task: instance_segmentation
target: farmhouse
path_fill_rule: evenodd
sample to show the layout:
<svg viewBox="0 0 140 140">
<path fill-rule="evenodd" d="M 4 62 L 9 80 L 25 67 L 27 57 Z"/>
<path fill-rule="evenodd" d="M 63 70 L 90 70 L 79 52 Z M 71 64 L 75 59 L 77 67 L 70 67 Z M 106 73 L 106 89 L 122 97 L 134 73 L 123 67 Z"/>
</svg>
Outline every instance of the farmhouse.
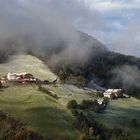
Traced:
<svg viewBox="0 0 140 140">
<path fill-rule="evenodd" d="M 118 98 L 123 96 L 122 89 L 109 89 L 107 90 L 103 93 L 104 97 L 113 98 Z"/>
<path fill-rule="evenodd" d="M 35 79 L 33 75 L 29 73 L 24 72 L 22 73 L 8 73 L 7 75 L 7 79 L 10 81 L 14 81 L 23 83 L 26 82 L 36 82 L 37 79 L 36 78 Z"/>
</svg>

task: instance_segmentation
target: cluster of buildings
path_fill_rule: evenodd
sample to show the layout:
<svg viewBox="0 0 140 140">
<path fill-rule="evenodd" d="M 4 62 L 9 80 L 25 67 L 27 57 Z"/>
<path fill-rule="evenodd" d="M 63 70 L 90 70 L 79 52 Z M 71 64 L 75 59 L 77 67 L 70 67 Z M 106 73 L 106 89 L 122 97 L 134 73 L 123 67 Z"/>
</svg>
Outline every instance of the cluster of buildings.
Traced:
<svg viewBox="0 0 140 140">
<path fill-rule="evenodd" d="M 0 77 L 0 87 L 3 87 L 1 86 L 6 85 L 4 84 L 8 82 L 23 83 L 33 83 L 48 84 L 54 84 L 58 82 L 59 82 L 59 78 L 57 76 L 57 80 L 56 78 L 53 82 L 50 82 L 46 80 L 42 81 L 39 79 L 35 78 L 33 74 L 25 72 L 18 73 L 14 73 L 11 72 L 7 73 L 7 75 L 2 77 L 1 79 Z"/>
<path fill-rule="evenodd" d="M 32 75 L 32 74 L 24 72 L 22 73 L 10 73 L 12 72 L 8 73 L 7 74 L 5 77 L 0 78 L 0 86 L 4 85 L 6 82 L 16 82 L 21 83 L 32 82 L 33 83 L 38 81 L 39 80 Z"/>
<path fill-rule="evenodd" d="M 29 73 L 24 72 L 22 73 L 8 73 L 7 76 L 7 80 L 10 81 L 15 81 L 23 83 L 26 82 L 36 82 L 37 81 L 36 77 L 35 79 L 33 75 Z"/>
</svg>

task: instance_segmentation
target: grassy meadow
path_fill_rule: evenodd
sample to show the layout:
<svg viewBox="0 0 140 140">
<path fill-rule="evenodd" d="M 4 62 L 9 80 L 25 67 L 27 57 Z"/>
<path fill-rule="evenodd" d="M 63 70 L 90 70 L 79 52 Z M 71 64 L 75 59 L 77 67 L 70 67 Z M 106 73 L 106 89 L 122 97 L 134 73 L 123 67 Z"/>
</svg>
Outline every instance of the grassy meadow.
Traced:
<svg viewBox="0 0 140 140">
<path fill-rule="evenodd" d="M 44 135 L 51 137 L 64 138 L 64 139 L 69 138 L 74 139 L 78 136 L 78 132 L 73 128 L 72 124 L 73 118 L 70 113 L 65 110 L 56 100 L 49 96 L 41 92 L 39 92 L 35 86 L 12 86 L 0 92 L 0 109 L 6 113 L 25 123 L 34 130 Z"/>
<path fill-rule="evenodd" d="M 122 128 L 122 129 L 131 133 L 135 136 L 139 137 L 140 138 L 140 105 L 140 101 L 136 99 L 131 97 L 132 98 L 121 99 L 115 100 L 111 100 L 109 103 L 107 108 L 103 114 L 99 114 L 95 113 L 94 112 L 93 117 L 101 123 L 105 125 L 110 128 Z M 138 124 L 136 125 L 132 124 L 132 120 L 135 119 L 136 119 Z"/>
<path fill-rule="evenodd" d="M 33 85 L 11 85 L 7 88 L 4 89 L 0 91 L 0 110 L 1 110 L 18 119 L 25 123 L 34 130 L 44 135 L 46 135 L 50 137 L 54 137 L 66 139 L 70 138 L 71 139 L 76 139 L 79 134 L 79 132 L 75 129 L 74 129 L 72 125 L 73 119 L 72 115 L 56 100 L 53 98 L 39 91 L 38 90 L 37 86 Z M 42 80 L 47 80 L 52 81 L 56 79 L 56 75 L 50 71 L 48 67 L 41 61 L 35 57 L 28 55 L 20 55 L 18 56 L 13 56 L 8 62 L 4 64 L 0 64 L 0 76 L 3 76 L 7 74 L 5 73 L 12 72 L 30 72 L 36 77 Z"/>
<path fill-rule="evenodd" d="M 34 130 L 44 135 L 51 137 L 55 137 L 66 140 L 77 140 L 80 134 L 73 126 L 73 121 L 74 119 L 69 110 L 67 110 L 66 105 L 70 100 L 75 99 L 79 104 L 83 100 L 95 100 L 95 93 L 87 90 L 81 89 L 75 86 L 62 84 L 52 85 L 47 85 L 46 88 L 60 97 L 58 100 L 46 94 L 39 91 L 36 85 L 32 84 L 33 85 L 12 85 L 7 88 L 0 90 L 0 110 L 1 110 L 18 119 L 25 123 Z M 140 125 L 140 101 L 134 98 L 124 98 L 126 99 L 111 100 L 108 105 L 104 113 L 96 113 L 90 112 L 93 117 L 99 122 L 111 128 L 122 128 L 134 134 L 135 136 L 140 137 L 140 126 L 133 126 L 131 122 L 134 119 L 136 119 Z M 19 55 L 17 56 L 13 56 L 8 62 L 4 64 L 0 64 L 0 77 L 5 75 L 9 72 L 29 72 L 33 74 L 37 78 L 43 80 L 47 80 L 51 81 L 55 80 L 57 76 L 53 73 L 50 70 L 43 62 L 35 57 L 28 55 Z"/>
</svg>

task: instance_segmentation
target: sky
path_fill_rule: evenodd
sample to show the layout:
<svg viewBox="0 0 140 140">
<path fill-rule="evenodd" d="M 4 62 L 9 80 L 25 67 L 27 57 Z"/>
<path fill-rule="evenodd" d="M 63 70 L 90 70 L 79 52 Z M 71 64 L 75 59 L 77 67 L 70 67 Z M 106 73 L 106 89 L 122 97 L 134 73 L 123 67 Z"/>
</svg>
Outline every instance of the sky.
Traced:
<svg viewBox="0 0 140 140">
<path fill-rule="evenodd" d="M 21 31 L 21 28 L 23 28 L 22 32 L 28 31 L 32 29 L 36 29 L 37 25 L 45 26 L 45 22 L 52 28 L 56 28 L 57 24 L 60 31 L 65 25 L 65 29 L 69 27 L 66 24 L 72 25 L 75 28 L 91 35 L 100 41 L 104 44 L 110 49 L 114 51 L 130 55 L 134 55 L 140 57 L 140 15 L 140 0 L 0 0 L 0 16 L 1 20 L 0 23 L 1 31 L 0 36 L 6 34 L 6 32 L 10 35 L 10 30 L 12 30 Z M 32 22 L 25 22 L 24 19 L 32 19 Z M 39 33 L 38 30 L 44 32 L 44 28 L 40 28 L 35 32 Z M 51 21 L 51 18 L 58 20 Z M 65 37 L 65 32 L 61 32 Z M 36 17 L 40 20 L 35 19 Z M 13 36 L 13 31 L 11 33 Z M 28 28 L 25 26 L 28 25 Z M 53 27 L 52 25 L 53 22 Z M 66 29 L 69 30 L 71 29 Z"/>
<path fill-rule="evenodd" d="M 133 55 L 140 56 L 140 25 L 139 27 L 140 21 L 140 0 L 80 0 L 80 2 L 83 2 L 84 1 L 86 6 L 92 11 L 93 9 L 98 11 L 100 14 L 102 18 L 104 25 L 105 23 L 105 28 L 99 28 L 102 30 L 89 30 L 88 33 L 95 36 L 110 48 L 111 50 L 116 51 L 127 54 Z"/>
</svg>

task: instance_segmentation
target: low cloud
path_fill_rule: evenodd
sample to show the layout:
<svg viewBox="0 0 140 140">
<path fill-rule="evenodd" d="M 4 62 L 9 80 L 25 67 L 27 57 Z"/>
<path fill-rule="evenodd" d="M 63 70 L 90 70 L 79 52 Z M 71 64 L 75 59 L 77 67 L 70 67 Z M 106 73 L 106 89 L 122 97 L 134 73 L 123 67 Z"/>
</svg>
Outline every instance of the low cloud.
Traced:
<svg viewBox="0 0 140 140">
<path fill-rule="evenodd" d="M 119 52 L 123 52 L 125 54 L 139 56 L 140 58 L 140 25 L 139 27 L 140 20 L 136 20 L 132 21 L 125 29 L 123 29 L 118 38 L 119 39 L 116 39 L 113 46 L 115 51 Z"/>
<path fill-rule="evenodd" d="M 125 65 L 121 66 L 113 70 L 112 73 L 114 76 L 115 77 L 111 80 L 111 84 L 117 86 L 117 84 L 120 88 L 121 87 L 126 90 L 131 90 L 135 89 L 135 90 L 140 88 L 140 73 L 139 69 L 135 66 L 134 66 Z"/>
<path fill-rule="evenodd" d="M 89 10 L 86 6 L 77 0 L 75 1 L 67 0 L 63 0 L 58 2 L 58 0 L 41 0 L 43 1 L 38 0 L 34 0 L 34 2 L 26 0 L 6 0 L 4 1 L 0 1 L 0 40 L 1 42 L 0 46 L 1 52 L 3 49 L 8 50 L 12 48 L 22 52 L 23 51 L 31 50 L 40 55 L 44 57 L 50 51 L 55 48 L 58 52 L 57 47 L 65 47 L 61 53 L 52 54 L 53 58 L 50 60 L 54 63 L 58 63 L 60 61 L 76 62 L 76 61 L 84 63 L 90 57 L 91 53 L 91 46 L 99 44 L 95 39 L 94 42 L 91 38 L 85 39 L 84 34 L 81 37 L 81 33 L 74 29 L 70 23 L 76 25 L 76 24 L 84 28 L 84 26 L 90 28 L 95 29 L 99 28 L 103 26 L 103 24 L 98 12 Z"/>
<path fill-rule="evenodd" d="M 45 55 L 46 50 L 58 46 L 62 46 L 62 44 L 68 48 L 68 53 L 65 49 L 60 55 L 62 56 L 66 55 L 68 60 L 72 59 L 78 60 L 77 57 L 81 61 L 90 56 L 90 52 L 91 40 L 89 42 L 81 43 L 81 37 L 77 31 L 74 28 L 84 31 L 94 36 L 115 51 L 127 54 L 130 54 L 138 56 L 140 55 L 139 48 L 139 44 L 140 40 L 139 35 L 139 20 L 134 20 L 132 24 L 130 21 L 134 17 L 135 13 L 138 13 L 138 9 L 136 5 L 138 6 L 139 1 L 135 0 L 132 4 L 132 0 L 127 4 L 126 1 L 114 1 L 110 1 L 111 5 L 126 5 L 133 5 L 123 9 L 120 6 L 119 12 L 115 9 L 103 9 L 98 7 L 98 6 L 106 3 L 108 1 L 90 0 L 60 0 L 62 1 L 54 0 L 34 0 L 34 3 L 30 0 L 5 0 L 0 2 L 0 41 L 6 40 L 18 40 L 18 50 L 26 51 L 26 50 L 31 48 L 42 55 Z M 130 22 L 127 29 L 123 21 Z M 0 45 L 0 49 L 3 49 L 4 46 L 2 42 Z M 127 20 L 129 15 L 129 21 Z M 77 55 L 74 54 L 77 52 Z M 61 58 L 57 58 L 58 60 Z M 119 6 L 116 7 L 119 8 Z"/>
<path fill-rule="evenodd" d="M 108 0 L 110 1 L 104 0 L 83 0 L 81 1 L 86 1 L 86 4 L 89 5 L 90 9 L 95 9 L 100 12 L 100 13 L 104 19 L 104 23 L 105 22 L 107 27 L 102 30 L 96 31 L 97 32 L 92 32 L 93 35 L 96 35 L 99 40 L 100 40 L 110 48 L 111 50 L 130 55 L 134 55 L 140 57 L 140 42 L 140 31 L 139 26 L 140 22 L 139 18 L 140 14 L 140 1 L 138 0 Z"/>
</svg>

